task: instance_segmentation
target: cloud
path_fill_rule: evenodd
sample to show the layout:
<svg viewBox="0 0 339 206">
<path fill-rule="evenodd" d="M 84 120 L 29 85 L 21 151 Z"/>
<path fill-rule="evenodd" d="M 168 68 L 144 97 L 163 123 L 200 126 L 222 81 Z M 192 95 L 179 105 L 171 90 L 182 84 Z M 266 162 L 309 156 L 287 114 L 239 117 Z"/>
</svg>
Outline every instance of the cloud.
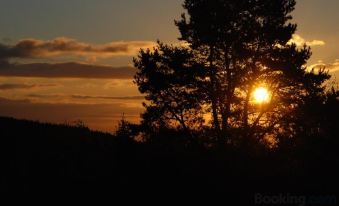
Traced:
<svg viewBox="0 0 339 206">
<path fill-rule="evenodd" d="M 299 47 L 304 45 L 305 43 L 308 46 L 324 46 L 325 44 L 325 42 L 321 40 L 317 40 L 307 41 L 299 35 L 297 34 L 293 34 L 292 38 L 288 43 L 288 44 L 292 44 L 293 43 L 297 45 L 295 46 L 299 46 Z"/>
<path fill-rule="evenodd" d="M 24 39 L 19 41 L 13 45 L 8 45 L 0 43 L 0 59 L 21 58 L 38 58 L 58 56 L 68 56 L 72 55 L 77 56 L 86 56 L 91 59 L 95 59 L 98 57 L 127 56 L 135 55 L 140 48 L 152 48 L 155 44 L 155 42 L 147 41 L 120 41 L 112 42 L 104 44 L 93 44 L 81 42 L 74 39 L 63 37 L 59 37 L 54 39 L 45 41 L 37 39 Z"/>
<path fill-rule="evenodd" d="M 3 43 L 0 43 L 0 76 L 34 77 L 59 78 L 87 78 L 110 79 L 132 79 L 136 71 L 133 67 L 129 66 L 123 67 L 116 67 L 94 64 L 98 58 L 104 58 L 116 56 L 131 56 L 136 55 L 140 48 L 152 48 L 156 43 L 149 41 L 122 41 L 112 42 L 105 44 L 93 44 L 81 42 L 74 39 L 63 37 L 45 41 L 37 39 L 23 39 L 12 45 Z M 78 61 L 71 58 L 80 56 L 86 58 L 87 63 L 66 62 L 60 63 L 52 63 L 49 60 L 48 63 L 28 63 L 32 59 L 36 59 L 58 57 L 68 59 L 68 61 Z M 11 63 L 17 60 L 22 64 L 17 64 Z"/>
<path fill-rule="evenodd" d="M 58 85 L 55 84 L 0 84 L 0 90 L 10 90 L 27 89 L 31 89 L 47 87 L 54 87 Z"/>
<path fill-rule="evenodd" d="M 55 98 L 66 97 L 65 95 L 57 94 L 31 94 L 27 95 L 27 97 L 36 98 Z"/>
<path fill-rule="evenodd" d="M 143 100 L 144 98 L 144 96 L 99 96 L 85 95 L 75 94 L 71 95 L 55 94 L 30 94 L 26 96 L 28 97 L 37 98 L 70 98 L 84 100 L 98 99 L 107 100 Z"/>
<path fill-rule="evenodd" d="M 324 69 L 330 71 L 328 72 L 333 73 L 339 71 L 339 59 L 336 59 L 338 60 L 334 60 L 336 61 L 332 63 L 325 63 L 322 61 L 318 61 L 318 63 L 311 65 L 307 67 L 309 71 L 310 70 L 312 69 L 316 70 L 324 68 Z"/>
<path fill-rule="evenodd" d="M 97 99 L 120 100 L 143 100 L 144 98 L 144 96 L 97 96 L 81 95 L 72 95 L 71 97 L 75 99 Z"/>
<path fill-rule="evenodd" d="M 86 105 L 111 104 L 113 103 L 118 104 L 116 103 L 122 104 L 126 107 L 128 106 L 142 108 L 142 102 L 145 98 L 142 96 L 114 96 L 98 95 L 76 94 L 72 94 L 58 93 L 50 94 L 46 93 L 44 94 L 36 93 L 32 93 L 24 96 L 25 99 L 27 99 L 33 103 L 37 103 L 64 104 L 77 104 L 81 105 L 88 104 Z"/>
<path fill-rule="evenodd" d="M 78 63 L 73 62 L 65 63 L 43 63 L 21 64 L 12 64 L 4 62 L 3 61 L 2 65 L 0 61 L 0 76 L 21 77 L 33 77 L 56 78 L 82 78 L 105 79 L 132 79 L 136 72 L 136 69 L 128 66 L 124 67 L 116 67 L 101 65 L 97 65 Z"/>
</svg>

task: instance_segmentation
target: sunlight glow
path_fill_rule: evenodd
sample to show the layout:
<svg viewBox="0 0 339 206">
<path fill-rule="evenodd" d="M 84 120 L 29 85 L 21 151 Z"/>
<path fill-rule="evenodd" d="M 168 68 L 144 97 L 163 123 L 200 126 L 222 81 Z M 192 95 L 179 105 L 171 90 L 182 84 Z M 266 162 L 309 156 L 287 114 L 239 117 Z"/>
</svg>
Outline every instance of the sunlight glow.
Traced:
<svg viewBox="0 0 339 206">
<path fill-rule="evenodd" d="M 264 103 L 268 103 L 270 101 L 270 97 L 269 92 L 265 87 L 259 87 L 255 89 L 253 95 L 255 103 L 261 104 Z"/>
</svg>

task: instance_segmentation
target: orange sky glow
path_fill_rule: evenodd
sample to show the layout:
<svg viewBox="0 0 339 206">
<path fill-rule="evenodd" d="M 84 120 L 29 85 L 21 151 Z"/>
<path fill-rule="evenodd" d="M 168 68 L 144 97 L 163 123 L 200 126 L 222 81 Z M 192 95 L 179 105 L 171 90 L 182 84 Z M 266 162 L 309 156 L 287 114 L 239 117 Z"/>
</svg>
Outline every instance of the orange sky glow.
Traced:
<svg viewBox="0 0 339 206">
<path fill-rule="evenodd" d="M 0 26 L 2 30 L 0 34 L 0 116 L 6 116 L 58 123 L 72 122 L 77 120 L 81 120 L 92 129 L 113 132 L 123 113 L 128 121 L 138 122 L 143 108 L 141 103 L 144 101 L 133 81 L 134 69 L 132 65 L 132 59 L 137 53 L 140 48 L 152 48 L 158 38 L 167 43 L 177 43 L 178 32 L 173 23 L 173 19 L 178 19 L 182 10 L 180 0 L 170 1 L 164 0 L 160 1 L 146 0 L 137 3 L 128 0 L 118 6 L 116 1 L 105 2 L 87 1 L 71 1 L 70 7 L 79 7 L 85 17 L 79 16 L 72 16 L 72 11 L 60 6 L 67 3 L 63 0 L 49 4 L 45 2 L 39 6 L 37 0 L 32 0 L 30 7 L 25 6 L 22 0 L 4 0 L 0 6 Z M 339 27 L 337 9 L 339 5 L 337 0 L 322 1 L 308 0 L 297 0 L 298 5 L 294 13 L 295 19 L 299 26 L 297 32 L 290 41 L 301 47 L 304 43 L 312 47 L 313 55 L 308 64 L 310 68 L 316 66 L 326 66 L 335 79 L 339 79 Z M 43 19 L 38 18 L 47 14 L 51 13 Z M 266 97 L 262 89 L 260 94 Z M 23 15 L 14 16 L 14 13 Z"/>
</svg>

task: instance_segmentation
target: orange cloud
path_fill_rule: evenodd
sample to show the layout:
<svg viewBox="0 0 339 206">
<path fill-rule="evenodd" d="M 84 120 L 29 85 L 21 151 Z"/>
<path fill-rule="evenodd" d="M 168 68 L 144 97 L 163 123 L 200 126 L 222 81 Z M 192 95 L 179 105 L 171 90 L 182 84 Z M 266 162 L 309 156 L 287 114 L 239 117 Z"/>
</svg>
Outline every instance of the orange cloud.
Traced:
<svg viewBox="0 0 339 206">
<path fill-rule="evenodd" d="M 311 65 L 307 67 L 309 69 L 307 70 L 315 69 L 313 70 L 323 69 L 323 67 L 326 71 L 327 70 L 331 73 L 333 73 L 339 71 L 339 59 L 338 59 L 333 63 L 324 63 L 323 61 L 319 61 L 318 63 Z"/>
<path fill-rule="evenodd" d="M 292 38 L 288 43 L 288 44 L 292 44 L 293 43 L 297 45 L 295 46 L 299 46 L 299 47 L 304 45 L 305 43 L 308 46 L 324 46 L 325 44 L 325 42 L 321 40 L 317 40 L 307 41 L 299 35 L 298 34 L 294 34 L 292 37 Z"/>
</svg>

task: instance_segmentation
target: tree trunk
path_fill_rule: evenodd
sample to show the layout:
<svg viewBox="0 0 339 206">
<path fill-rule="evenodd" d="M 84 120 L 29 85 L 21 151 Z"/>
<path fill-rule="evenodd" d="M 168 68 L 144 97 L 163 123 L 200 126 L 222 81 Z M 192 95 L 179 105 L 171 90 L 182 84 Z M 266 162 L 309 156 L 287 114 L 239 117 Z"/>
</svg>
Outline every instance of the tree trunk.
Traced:
<svg viewBox="0 0 339 206">
<path fill-rule="evenodd" d="M 224 52 L 225 63 L 225 67 L 226 71 L 225 82 L 227 85 L 223 94 L 221 94 L 223 98 L 222 102 L 223 107 L 222 112 L 222 126 L 223 134 L 228 135 L 228 120 L 230 116 L 230 109 L 232 101 L 232 97 L 230 96 L 233 96 L 232 89 L 232 80 L 230 68 L 230 63 L 231 63 L 228 56 L 229 49 L 227 48 L 226 47 Z"/>
<path fill-rule="evenodd" d="M 217 90 L 217 82 L 215 70 L 213 63 L 214 53 L 214 47 L 212 46 L 210 46 L 210 53 L 209 60 L 210 72 L 211 88 L 210 95 L 212 107 L 212 113 L 213 123 L 215 131 L 216 132 L 218 137 L 216 138 L 220 138 L 220 125 L 218 115 L 218 111 Z"/>
<path fill-rule="evenodd" d="M 244 104 L 243 119 L 243 125 L 244 129 L 247 129 L 248 127 L 248 114 L 249 102 L 252 91 L 252 87 L 250 87 L 247 92 Z"/>
</svg>

